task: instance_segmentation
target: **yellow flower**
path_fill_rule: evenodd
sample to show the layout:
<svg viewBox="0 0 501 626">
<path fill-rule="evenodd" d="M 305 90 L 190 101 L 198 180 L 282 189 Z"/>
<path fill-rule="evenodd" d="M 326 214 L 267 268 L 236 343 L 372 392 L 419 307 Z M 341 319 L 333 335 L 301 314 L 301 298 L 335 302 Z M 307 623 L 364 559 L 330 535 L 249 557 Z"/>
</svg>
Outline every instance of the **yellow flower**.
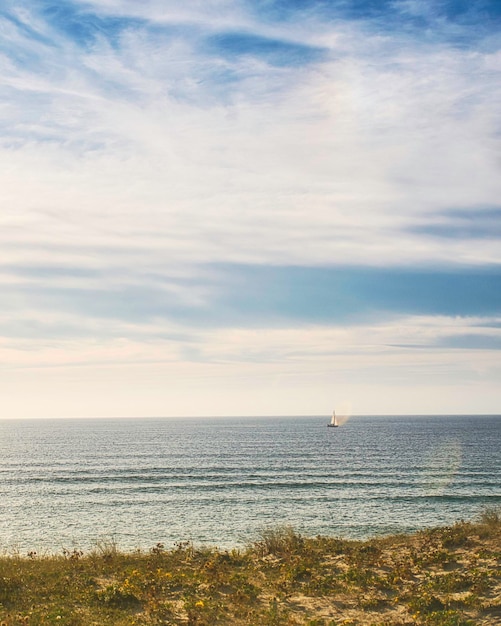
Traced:
<svg viewBox="0 0 501 626">
<path fill-rule="evenodd" d="M 200 600 L 195 603 L 195 606 L 199 607 L 203 607 L 204 606 L 204 602 Z"/>
</svg>

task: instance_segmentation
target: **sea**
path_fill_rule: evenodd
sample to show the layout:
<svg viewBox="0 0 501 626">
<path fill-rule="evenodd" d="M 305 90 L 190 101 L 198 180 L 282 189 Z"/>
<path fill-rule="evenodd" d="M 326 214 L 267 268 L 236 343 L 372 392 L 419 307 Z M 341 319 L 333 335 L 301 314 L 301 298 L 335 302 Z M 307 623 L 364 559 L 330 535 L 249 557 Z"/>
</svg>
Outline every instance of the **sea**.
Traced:
<svg viewBox="0 0 501 626">
<path fill-rule="evenodd" d="M 263 530 L 288 525 L 303 534 L 356 538 L 407 532 L 476 518 L 484 509 L 501 507 L 501 416 L 358 416 L 343 420 L 340 428 L 327 428 L 328 416 L 161 419 L 69 419 L 0 421 L 0 552 L 22 554 L 32 551 L 50 554 L 76 549 L 84 551 L 112 545 L 126 551 L 147 550 L 161 542 L 167 549 L 185 541 L 227 549 L 244 546 L 258 539 Z"/>
</svg>

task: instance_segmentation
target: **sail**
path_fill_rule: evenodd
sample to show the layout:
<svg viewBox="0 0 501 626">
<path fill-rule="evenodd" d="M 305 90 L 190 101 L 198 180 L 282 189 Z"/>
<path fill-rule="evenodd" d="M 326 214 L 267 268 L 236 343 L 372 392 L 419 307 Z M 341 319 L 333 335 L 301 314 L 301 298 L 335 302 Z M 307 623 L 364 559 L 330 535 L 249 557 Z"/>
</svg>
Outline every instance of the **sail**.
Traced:
<svg viewBox="0 0 501 626">
<path fill-rule="evenodd" d="M 337 417 L 336 416 L 335 411 L 333 411 L 330 423 L 327 424 L 327 426 L 332 427 L 337 427 L 338 425 Z"/>
</svg>

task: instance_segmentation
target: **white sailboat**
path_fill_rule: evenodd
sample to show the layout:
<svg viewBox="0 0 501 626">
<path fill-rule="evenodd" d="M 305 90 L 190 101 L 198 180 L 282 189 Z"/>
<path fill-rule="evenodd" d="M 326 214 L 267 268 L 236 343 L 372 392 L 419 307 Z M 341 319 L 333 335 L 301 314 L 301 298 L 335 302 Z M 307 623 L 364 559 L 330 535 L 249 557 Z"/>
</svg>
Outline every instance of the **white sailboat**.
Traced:
<svg viewBox="0 0 501 626">
<path fill-rule="evenodd" d="M 337 427 L 339 426 L 335 412 L 335 409 L 332 414 L 331 421 L 331 422 L 326 425 L 329 427 Z"/>
</svg>

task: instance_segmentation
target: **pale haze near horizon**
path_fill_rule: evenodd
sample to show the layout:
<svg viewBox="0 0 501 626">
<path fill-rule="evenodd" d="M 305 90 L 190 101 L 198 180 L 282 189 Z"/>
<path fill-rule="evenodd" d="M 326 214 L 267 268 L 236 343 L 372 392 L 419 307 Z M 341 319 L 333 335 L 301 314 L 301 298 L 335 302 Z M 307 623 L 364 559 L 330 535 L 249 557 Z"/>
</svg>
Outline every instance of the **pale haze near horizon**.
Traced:
<svg viewBox="0 0 501 626">
<path fill-rule="evenodd" d="M 0 16 L 1 109 L 0 114 L 0 282 L 0 418 L 277 415 L 328 415 L 334 408 L 345 414 L 494 414 L 501 412 L 501 197 L 500 146 L 501 59 L 500 12 L 495 2 L 482 2 L 482 11 L 457 2 L 397 2 L 350 12 L 344 3 L 300 2 L 187 2 L 71 1 L 60 5 L 7 0 Z"/>
</svg>

